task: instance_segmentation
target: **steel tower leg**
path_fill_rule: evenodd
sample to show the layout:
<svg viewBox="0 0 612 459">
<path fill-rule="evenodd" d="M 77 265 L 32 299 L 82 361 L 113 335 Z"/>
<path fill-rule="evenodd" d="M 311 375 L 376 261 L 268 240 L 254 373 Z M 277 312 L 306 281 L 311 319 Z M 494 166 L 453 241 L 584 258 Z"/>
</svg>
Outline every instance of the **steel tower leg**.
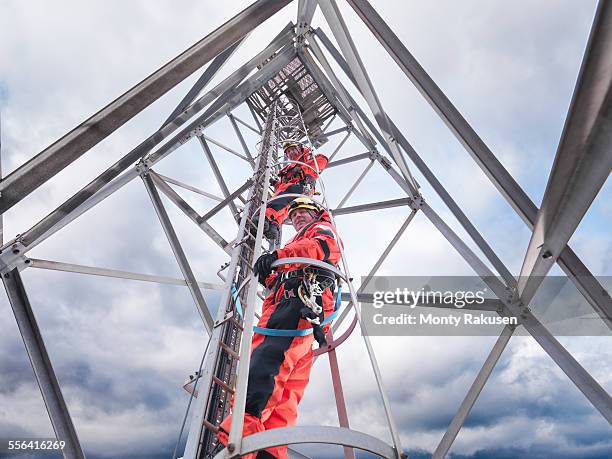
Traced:
<svg viewBox="0 0 612 459">
<path fill-rule="evenodd" d="M 288 4 L 292 0 L 258 0 L 197 43 L 101 110 L 6 177 L 0 184 L 0 212 L 4 212 L 17 203 L 118 128 L 232 44 L 244 37 L 247 33 Z"/>
<path fill-rule="evenodd" d="M 4 274 L 2 279 L 22 337 L 55 433 L 58 440 L 66 442 L 63 452 L 65 459 L 80 459 L 85 457 L 51 362 L 42 336 L 32 309 L 18 269 L 16 268 Z"/>
<path fill-rule="evenodd" d="M 367 0 L 348 0 L 349 3 L 402 70 L 446 124 L 502 195 L 524 221 L 531 230 L 536 223 L 538 209 L 529 197 L 503 166 L 466 120 Z M 569 277 L 606 324 L 612 330 L 612 298 L 568 245 L 564 246 L 557 259 L 558 264 Z M 612 8 L 609 2 L 600 1 L 595 19 L 589 46 L 594 42 L 601 46 L 599 51 L 604 58 L 610 55 L 609 50 L 610 45 L 609 34 L 612 22 Z M 597 41 L 592 37 L 597 33 Z"/>
</svg>

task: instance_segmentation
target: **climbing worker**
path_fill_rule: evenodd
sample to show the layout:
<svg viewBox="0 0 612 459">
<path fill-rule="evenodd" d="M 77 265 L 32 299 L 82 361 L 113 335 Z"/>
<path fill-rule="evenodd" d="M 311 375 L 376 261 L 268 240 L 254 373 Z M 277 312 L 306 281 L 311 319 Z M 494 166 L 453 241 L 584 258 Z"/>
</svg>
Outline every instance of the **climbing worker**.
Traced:
<svg viewBox="0 0 612 459">
<path fill-rule="evenodd" d="M 286 194 L 302 194 L 310 196 L 314 194 L 318 173 L 324 170 L 328 162 L 328 158 L 321 154 L 315 154 L 308 148 L 298 141 L 286 140 L 283 145 L 285 160 L 290 161 L 298 161 L 304 164 L 294 163 L 288 163 L 277 173 L 278 177 L 271 180 L 274 190 L 272 198 Z M 287 209 L 294 197 L 286 197 L 270 201 L 266 209 L 266 220 L 264 228 L 264 236 L 270 240 L 279 240 L 280 227 L 287 217 Z"/>
<path fill-rule="evenodd" d="M 261 256 L 255 263 L 254 271 L 259 281 L 272 291 L 263 303 L 261 317 L 258 324 L 263 330 L 254 334 L 253 338 L 246 401 L 243 436 L 275 428 L 294 426 L 297 420 L 297 408 L 308 382 L 313 359 L 312 345 L 315 339 L 322 345 L 326 344 L 324 331 L 328 331 L 330 323 L 320 326 L 324 317 L 328 317 L 334 310 L 335 276 L 332 271 L 322 268 L 300 264 L 285 264 L 272 268 L 272 264 L 277 260 L 293 257 L 301 257 L 319 260 L 335 266 L 339 263 L 342 244 L 330 220 L 329 213 L 310 198 L 296 198 L 289 207 L 288 214 L 297 234 L 282 248 Z M 287 446 L 279 446 L 243 456 L 247 458 L 287 458 Z M 220 423 L 218 437 L 222 445 L 227 445 L 231 419 L 230 415 Z M 280 331 L 294 330 L 296 336 L 275 336 Z M 321 332 L 316 335 L 305 331 L 314 326 Z M 322 307 L 319 313 L 316 306 Z"/>
</svg>

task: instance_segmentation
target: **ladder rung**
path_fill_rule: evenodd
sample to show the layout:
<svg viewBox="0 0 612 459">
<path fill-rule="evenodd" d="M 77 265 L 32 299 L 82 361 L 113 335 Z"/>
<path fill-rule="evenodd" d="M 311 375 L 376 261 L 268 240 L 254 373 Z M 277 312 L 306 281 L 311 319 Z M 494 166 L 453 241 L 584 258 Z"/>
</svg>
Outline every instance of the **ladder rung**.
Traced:
<svg viewBox="0 0 612 459">
<path fill-rule="evenodd" d="M 208 421 L 204 419 L 203 423 L 204 427 L 216 434 L 219 432 L 219 428 Z"/>
<path fill-rule="evenodd" d="M 234 389 L 233 389 L 227 384 L 215 376 L 213 376 L 212 381 L 224 389 L 229 393 L 232 394 L 234 393 Z"/>
<path fill-rule="evenodd" d="M 244 330 L 244 328 L 233 316 L 230 320 L 234 325 L 242 331 Z"/>
<path fill-rule="evenodd" d="M 232 357 L 237 360 L 241 359 L 240 358 L 239 354 L 237 353 L 226 344 L 222 342 L 219 342 L 219 346 L 224 350 Z"/>
</svg>

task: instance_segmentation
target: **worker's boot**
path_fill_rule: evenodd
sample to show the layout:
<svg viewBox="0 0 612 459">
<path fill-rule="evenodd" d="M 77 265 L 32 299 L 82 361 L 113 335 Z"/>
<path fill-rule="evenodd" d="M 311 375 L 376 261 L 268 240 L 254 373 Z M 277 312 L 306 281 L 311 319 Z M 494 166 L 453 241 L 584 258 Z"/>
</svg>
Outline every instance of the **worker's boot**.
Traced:
<svg viewBox="0 0 612 459">
<path fill-rule="evenodd" d="M 280 241 L 280 225 L 274 220 L 270 219 L 266 217 L 264 223 L 263 236 L 271 242 Z M 259 219 L 259 213 L 253 217 L 253 225 L 250 225 L 249 229 L 253 237 L 256 237 L 256 235 Z"/>
</svg>

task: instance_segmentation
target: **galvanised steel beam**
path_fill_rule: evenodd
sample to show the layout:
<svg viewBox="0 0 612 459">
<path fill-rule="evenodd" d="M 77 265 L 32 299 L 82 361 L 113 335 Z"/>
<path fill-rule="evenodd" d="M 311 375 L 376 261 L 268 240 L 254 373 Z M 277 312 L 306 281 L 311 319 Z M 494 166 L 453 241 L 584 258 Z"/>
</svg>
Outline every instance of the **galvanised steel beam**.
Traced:
<svg viewBox="0 0 612 459">
<path fill-rule="evenodd" d="M 464 145 L 510 203 L 513 201 L 512 196 L 524 195 L 524 198 L 529 199 L 513 180 L 507 181 L 502 185 L 496 182 L 495 177 L 503 177 L 502 171 L 503 167 L 484 143 L 456 108 L 416 60 L 387 24 L 370 4 L 367 0 L 347 0 L 362 20 L 399 66 L 460 141 Z"/>
<path fill-rule="evenodd" d="M 259 135 L 261 135 L 261 134 L 258 130 L 251 126 L 247 123 L 241 119 L 237 116 L 233 114 L 230 115 L 232 115 L 231 117 L 244 126 L 255 133 Z"/>
<path fill-rule="evenodd" d="M 106 268 L 95 267 L 40 259 L 28 258 L 29 263 L 28 266 L 33 268 L 91 275 L 149 282 L 163 284 L 187 286 L 186 280 L 171 277 L 131 272 Z M 197 285 L 203 288 L 218 290 L 222 288 L 222 285 L 198 281 Z"/>
<path fill-rule="evenodd" d="M 612 171 L 612 3 L 600 1 L 564 128 L 524 261 L 522 267 L 518 285 L 519 295 L 524 304 L 528 304 L 542 281 L 564 248 Z"/>
<path fill-rule="evenodd" d="M 348 124 L 355 123 L 357 128 L 352 130 L 362 143 L 366 144 L 368 149 L 375 150 L 375 141 L 369 134 L 363 125 L 361 119 L 355 111 L 355 107 L 348 102 L 349 100 L 346 90 L 334 73 L 322 52 L 316 47 L 316 43 L 310 43 L 309 48 L 316 57 L 325 72 L 324 73 L 316 63 L 307 49 L 301 50 L 298 54 L 309 72 L 325 94 L 328 100 L 337 101 L 337 107 L 338 114 L 343 121 Z"/>
<path fill-rule="evenodd" d="M 533 314 L 522 304 L 514 300 L 513 289 L 506 287 L 446 223 L 423 201 L 421 207 L 423 212 L 448 241 L 504 304 L 507 311 L 519 321 L 532 336 L 601 414 L 612 424 L 612 398 L 601 386 L 573 357 Z M 410 189 L 398 172 L 390 167 L 387 171 L 396 182 L 408 193 Z"/>
<path fill-rule="evenodd" d="M 317 6 L 317 0 L 298 0 L 298 10 L 296 28 L 296 33 L 297 39 L 296 46 L 303 46 L 303 35 L 308 31 Z"/>
<path fill-rule="evenodd" d="M 189 290 L 201 316 L 208 334 L 212 335 L 213 321 L 212 316 L 192 270 L 167 213 L 164 207 L 158 192 L 152 179 L 146 170 L 143 170 L 141 176 L 167 238 L 184 277 Z"/>
<path fill-rule="evenodd" d="M 196 193 L 214 200 L 220 202 L 224 200 L 224 198 L 215 195 L 199 189 L 190 185 L 184 183 L 175 179 L 168 177 L 162 174 L 157 173 L 158 176 L 166 182 Z"/>
<path fill-rule="evenodd" d="M 212 125 L 236 107 L 247 100 L 248 97 L 263 86 L 295 57 L 295 51 L 288 43 L 280 49 L 278 53 L 259 70 L 244 82 L 238 86 L 229 88 L 197 119 L 180 132 L 184 134 L 182 137 L 178 136 L 178 141 L 166 144 L 147 156 L 147 160 L 151 162 L 156 162 L 193 137 L 201 134 L 205 127 Z M 173 139 L 177 139 L 176 135 Z"/>
<path fill-rule="evenodd" d="M 373 158 L 363 171 L 350 188 L 345 195 L 341 200 L 336 209 L 336 211 L 342 208 L 343 206 L 353 193 L 357 187 L 363 180 L 374 164 Z"/>
<path fill-rule="evenodd" d="M 534 226 L 538 209 L 525 192 L 497 159 L 488 147 L 398 38 L 367 0 L 348 0 L 360 17 L 404 72 L 447 125 L 499 191 L 531 230 Z M 612 330 L 612 298 L 582 262 L 570 247 L 566 245 L 556 261 L 608 326 Z M 600 2 L 600 7 L 609 10 L 608 2 Z M 317 31 L 317 36 L 323 36 Z"/>
<path fill-rule="evenodd" d="M 233 149 L 210 137 L 206 135 L 202 134 L 203 135 L 198 136 L 214 144 L 215 145 L 239 158 L 252 164 L 250 160 L 246 156 L 242 155 Z"/>
<path fill-rule="evenodd" d="M 343 132 L 350 131 L 350 127 L 348 126 L 344 126 L 339 128 L 338 128 L 328 132 L 323 132 L 323 134 L 319 137 L 323 137 L 327 138 L 332 136 Z"/>
<path fill-rule="evenodd" d="M 362 123 L 360 118 L 355 111 L 353 106 L 347 102 L 348 99 L 346 91 L 334 74 L 322 53 L 318 53 L 311 42 L 310 47 L 330 78 L 329 80 L 316 64 L 310 54 L 304 49 L 298 51 L 298 55 L 309 72 L 329 101 L 338 101 L 336 108 L 341 119 L 347 124 L 353 122 L 357 125 L 357 129 L 352 130 L 359 139 L 371 150 L 375 150 L 375 141 L 369 136 Z M 335 152 L 329 157 L 333 157 L 339 149 L 338 147 Z"/>
<path fill-rule="evenodd" d="M 336 117 L 336 113 L 334 113 L 334 115 L 328 120 L 326 124 L 322 129 L 323 132 L 325 133 L 335 119 Z"/>
<path fill-rule="evenodd" d="M 524 308 L 518 303 L 509 303 L 506 306 L 510 313 L 518 318 L 519 322 L 527 330 L 546 352 L 572 381 L 609 423 L 612 424 L 612 399 L 606 391 L 573 357 L 561 344 L 529 310 L 528 308 Z"/>
<path fill-rule="evenodd" d="M 217 205 L 212 209 L 205 214 L 200 217 L 199 221 L 206 221 L 212 217 L 226 206 L 232 201 L 237 198 L 252 185 L 252 180 L 248 179 L 244 184 L 233 192 L 224 200 Z"/>
<path fill-rule="evenodd" d="M 238 126 L 235 118 L 233 114 L 228 113 L 228 117 L 237 136 L 241 144 L 243 150 L 249 159 L 249 161 L 254 167 L 254 160 L 251 154 L 242 134 Z"/>
<path fill-rule="evenodd" d="M 549 333 L 545 339 L 541 340 L 541 344 L 545 349 L 579 387 L 581 390 L 602 413 L 607 413 L 609 396 L 605 392 L 563 348 Z M 489 275 L 487 277 L 492 278 L 493 274 L 489 272 L 487 267 L 483 264 L 477 258 L 465 244 L 453 235 L 452 230 L 444 225 L 442 228 L 447 230 L 445 236 L 450 237 L 449 241 L 451 241 L 469 263 L 475 268 L 477 272 L 482 272 Z M 494 282 L 495 289 L 503 295 L 502 283 Z M 529 331 L 533 334 L 541 331 L 541 329 L 533 328 Z M 429 211 L 431 217 L 435 219 L 436 215 Z M 397 173 L 396 181 L 401 178 Z M 388 171 L 393 169 L 385 167 Z M 527 313 L 527 317 L 530 317 L 530 313 Z M 407 194 L 410 191 L 406 189 Z M 439 220 L 438 223 L 444 223 Z"/>
<path fill-rule="evenodd" d="M 333 215 L 336 216 L 360 212 L 370 211 L 383 209 L 393 207 L 409 206 L 413 205 L 414 201 L 410 198 L 400 198 L 396 199 L 371 203 L 336 209 L 332 210 Z"/>
<path fill-rule="evenodd" d="M 138 176 L 138 172 L 135 167 L 118 177 L 121 172 L 131 166 L 135 160 L 146 154 L 146 150 L 135 155 L 131 152 L 104 172 L 88 185 L 22 235 L 18 240 L 23 246 L 23 252 L 32 248 L 47 238 Z M 228 87 L 226 91 L 232 91 L 230 99 L 213 114 L 208 111 L 175 135 L 165 144 L 149 156 L 148 163 L 150 167 L 171 153 L 201 130 L 219 120 L 229 110 L 244 102 L 249 95 L 261 86 L 292 59 L 294 51 L 287 47 L 244 83 L 237 88 Z M 12 245 L 18 241 L 14 240 L 4 245 L 3 249 Z M 221 85 L 232 82 L 232 77 L 228 77 Z M 163 139 L 155 137 L 154 142 L 159 143 Z M 172 123 L 163 129 L 172 128 L 176 123 Z"/>
<path fill-rule="evenodd" d="M 321 9 L 357 81 L 357 86 L 362 93 L 379 126 L 385 137 L 385 142 L 388 146 L 392 156 L 412 190 L 410 194 L 414 197 L 419 196 L 418 187 L 408 168 L 406 161 L 399 149 L 387 116 L 376 93 L 355 45 L 349 33 L 335 0 L 318 1 Z"/>
<path fill-rule="evenodd" d="M 261 136 L 262 130 L 262 128 L 258 118 L 250 102 L 247 99 L 247 105 L 255 122 L 259 129 L 259 133 Z"/>
<path fill-rule="evenodd" d="M 389 119 L 390 125 L 399 144 L 436 192 L 483 253 L 496 270 L 504 279 L 507 285 L 516 286 L 516 281 L 512 275 L 462 210 L 417 153 L 395 124 Z M 320 39 L 332 56 L 343 70 L 351 81 L 355 84 L 353 75 L 346 62 L 324 33 L 319 28 L 315 33 L 316 38 Z M 370 121 L 348 92 L 344 91 L 349 103 L 354 107 L 356 112 L 389 154 L 391 153 L 381 134 Z M 318 50 L 318 56 L 322 54 L 315 42 L 312 46 L 313 51 Z"/>
<path fill-rule="evenodd" d="M 362 282 L 356 294 L 359 301 L 366 302 L 373 302 L 362 296 L 363 292 L 384 261 L 395 246 L 406 229 L 417 213 L 417 210 L 413 209 L 385 249 L 379 257 L 371 269 L 366 277 Z M 344 320 L 348 316 L 352 303 L 350 295 L 346 294 L 342 294 L 342 300 L 349 302 L 332 326 L 332 331 L 337 331 Z M 353 331 L 357 323 L 357 316 L 355 316 L 353 321 L 348 328 L 332 345 L 337 346 L 339 342 L 343 342 Z"/>
<path fill-rule="evenodd" d="M 149 174 L 157 186 L 168 198 L 215 242 L 226 252 L 230 250 L 228 242 L 209 224 L 205 221 L 203 221 L 201 216 L 179 195 L 152 170 L 149 170 Z"/>
<path fill-rule="evenodd" d="M 329 158 L 330 161 L 334 160 L 333 159 L 343 146 L 350 136 L 351 134 L 351 130 L 348 130 L 346 135 L 345 135 L 332 153 Z"/>
<path fill-rule="evenodd" d="M 342 165 L 350 163 L 350 162 L 359 161 L 363 159 L 371 158 L 372 155 L 371 152 L 368 152 L 356 155 L 331 162 L 326 166 L 326 170 L 332 167 L 336 167 Z"/>
<path fill-rule="evenodd" d="M 248 34 L 216 56 L 214 60 L 209 64 L 203 73 L 198 79 L 193 86 L 183 98 L 160 127 L 160 129 L 171 122 L 177 117 L 195 100 L 198 95 L 214 77 L 236 50 L 248 36 Z"/>
<path fill-rule="evenodd" d="M 289 3 L 292 0 L 258 0 L 197 43 L 91 117 L 13 172 L 0 182 L 0 213 L 3 213 L 74 161 L 133 117 L 213 58 Z"/>
<path fill-rule="evenodd" d="M 233 218 L 237 221 L 240 221 L 238 216 L 239 212 L 233 200 L 229 200 L 230 193 L 222 174 L 207 143 L 205 138 L 201 135 L 197 136 L 197 137 L 210 165 L 214 175 L 225 198 L 228 202 L 228 204 L 231 210 Z"/>
<path fill-rule="evenodd" d="M 433 454 L 432 459 L 443 459 L 446 455 L 469 414 L 476 400 L 480 394 L 515 330 L 515 327 L 509 326 L 505 326 L 500 335 L 486 359 L 481 369 L 478 373 L 467 394 L 460 406 L 458 411 Z"/>
<path fill-rule="evenodd" d="M 85 457 L 63 396 L 42 336 L 32 309 L 18 269 L 16 268 L 1 277 L 14 314 L 42 395 L 55 433 L 58 440 L 66 442 L 63 452 L 64 458 L 79 459 Z"/>
</svg>

